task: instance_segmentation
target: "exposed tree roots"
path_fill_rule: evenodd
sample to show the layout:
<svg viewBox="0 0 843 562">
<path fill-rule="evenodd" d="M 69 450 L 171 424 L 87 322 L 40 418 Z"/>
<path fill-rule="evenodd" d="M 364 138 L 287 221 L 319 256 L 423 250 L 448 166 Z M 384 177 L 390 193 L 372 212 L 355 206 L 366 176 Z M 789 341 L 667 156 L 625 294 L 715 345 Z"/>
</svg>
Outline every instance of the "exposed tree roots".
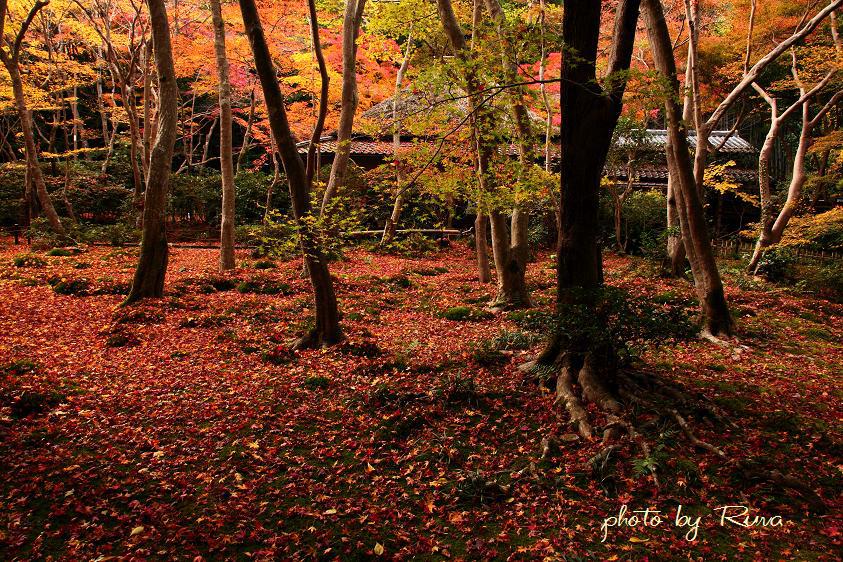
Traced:
<svg viewBox="0 0 843 562">
<path fill-rule="evenodd" d="M 308 331 L 305 335 L 293 341 L 290 347 L 290 351 L 297 351 L 309 349 L 317 349 L 330 346 L 339 343 L 342 338 L 341 336 L 333 337 L 329 337 L 320 330 L 316 329 L 313 329 Z"/>
<path fill-rule="evenodd" d="M 688 421 L 691 417 L 719 430 L 737 430 L 738 426 L 718 407 L 700 393 L 688 390 L 653 374 L 632 370 L 615 370 L 612 364 L 601 358 L 610 354 L 589 352 L 579 356 L 547 350 L 536 360 L 521 366 L 521 370 L 534 376 L 539 375 L 543 383 L 556 392 L 554 403 L 562 417 L 569 421 L 583 439 L 592 442 L 598 429 L 602 429 L 602 447 L 587 463 L 593 468 L 603 464 L 620 449 L 626 446 L 636 447 L 646 459 L 651 459 L 653 446 L 647 437 L 648 430 L 667 423 L 675 426 L 693 447 L 713 454 L 723 463 L 750 480 L 762 481 L 797 492 L 814 512 L 824 512 L 827 507 L 823 501 L 805 482 L 774 469 L 768 469 L 753 461 L 735 459 L 721 448 L 699 438 Z M 559 445 L 554 437 L 545 437 L 542 441 L 542 459 L 547 458 Z M 598 428 L 586 408 L 587 403 L 594 404 L 605 419 L 605 423 Z M 650 474 L 656 487 L 660 485 L 656 472 Z M 548 378 L 549 373 L 555 374 L 555 378 Z"/>
</svg>

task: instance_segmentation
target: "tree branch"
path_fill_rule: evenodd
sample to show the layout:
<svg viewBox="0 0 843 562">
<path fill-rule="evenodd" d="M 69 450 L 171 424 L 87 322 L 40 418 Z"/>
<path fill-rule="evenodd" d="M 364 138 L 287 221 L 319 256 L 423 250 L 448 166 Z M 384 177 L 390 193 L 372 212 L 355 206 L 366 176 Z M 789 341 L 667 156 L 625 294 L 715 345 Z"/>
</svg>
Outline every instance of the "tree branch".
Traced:
<svg viewBox="0 0 843 562">
<path fill-rule="evenodd" d="M 41 9 L 49 4 L 49 0 L 37 0 L 33 6 L 22 24 L 15 40 L 12 52 L 12 60 L 16 62 L 19 58 L 20 51 L 23 39 L 29 27 L 37 14 Z"/>
<path fill-rule="evenodd" d="M 755 81 L 764 69 L 788 49 L 803 39 L 817 28 L 824 19 L 843 4 L 843 0 L 834 0 L 819 12 L 803 27 L 797 31 L 784 41 L 780 43 L 752 66 L 740 82 L 719 105 L 705 123 L 703 127 L 707 130 L 713 129 L 726 112 L 735 102 Z"/>
</svg>

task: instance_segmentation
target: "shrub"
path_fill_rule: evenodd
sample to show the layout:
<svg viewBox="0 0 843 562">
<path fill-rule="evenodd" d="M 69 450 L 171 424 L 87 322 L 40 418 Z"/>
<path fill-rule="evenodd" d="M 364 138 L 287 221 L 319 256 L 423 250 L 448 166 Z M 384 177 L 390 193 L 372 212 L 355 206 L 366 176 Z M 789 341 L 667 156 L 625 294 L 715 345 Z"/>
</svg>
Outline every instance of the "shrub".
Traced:
<svg viewBox="0 0 843 562">
<path fill-rule="evenodd" d="M 800 247 L 815 250 L 835 251 L 843 249 L 843 207 L 839 206 L 823 213 L 792 218 L 779 245 L 786 247 Z"/>
<path fill-rule="evenodd" d="M 184 328 L 208 328 L 219 327 L 231 322 L 232 318 L 228 316 L 219 314 L 211 314 L 213 315 L 195 316 L 189 316 L 182 319 L 179 323 L 179 327 Z"/>
<path fill-rule="evenodd" d="M 165 316 L 160 311 L 140 308 L 122 308 L 115 312 L 114 318 L 115 324 L 159 324 L 165 322 Z"/>
<path fill-rule="evenodd" d="M 481 309 L 477 309 L 465 306 L 458 306 L 446 309 L 441 315 L 444 319 L 455 321 L 482 321 L 493 317 L 493 314 L 487 311 Z"/>
<path fill-rule="evenodd" d="M 168 206 L 168 211 L 174 218 L 188 222 L 197 220 L 206 223 L 211 226 L 219 225 L 221 204 L 219 196 L 221 183 L 220 175 L 206 170 L 200 170 L 195 173 L 187 174 L 176 174 L 171 176 L 170 183 Z"/>
<path fill-rule="evenodd" d="M 129 224 L 125 222 L 118 222 L 114 224 L 97 226 L 90 226 L 85 229 L 82 234 L 83 241 L 92 242 L 100 242 L 107 243 L 113 246 L 119 246 L 140 242 L 141 233 L 139 229 L 135 228 L 134 224 Z"/>
<path fill-rule="evenodd" d="M 253 265 L 254 269 L 263 270 L 272 269 L 277 267 L 273 261 L 269 260 L 258 260 Z"/>
<path fill-rule="evenodd" d="M 256 224 L 261 223 L 264 217 L 266 205 L 266 196 L 273 179 L 271 175 L 258 171 L 241 171 L 235 178 L 236 195 L 235 200 L 235 215 L 237 224 Z M 289 211 L 290 207 L 289 193 L 283 176 L 273 190 L 271 204 L 273 209 L 285 214 Z"/>
<path fill-rule="evenodd" d="M 604 287 L 586 292 L 571 289 L 571 304 L 561 304 L 551 323 L 545 326 L 545 332 L 552 330 L 561 337 L 560 347 L 576 349 L 585 342 L 598 348 L 604 347 L 617 350 L 621 360 L 629 360 L 646 347 L 670 340 L 677 340 L 692 337 L 698 332 L 688 318 L 684 306 L 661 305 L 650 299 L 632 296 L 624 290 L 612 287 Z M 592 305 L 580 304 L 588 302 Z"/>
<path fill-rule="evenodd" d="M 413 283 L 405 274 L 397 274 L 392 276 L 379 279 L 379 282 L 388 287 L 392 290 L 405 289 L 412 287 Z"/>
<path fill-rule="evenodd" d="M 57 282 L 51 284 L 54 292 L 61 295 L 74 296 L 85 296 L 90 294 L 91 290 L 91 282 L 85 278 L 80 278 L 76 279 L 62 279 Z"/>
<path fill-rule="evenodd" d="M 552 316 L 550 313 L 537 310 L 517 310 L 508 313 L 507 318 L 515 323 L 521 329 L 531 332 L 543 332 L 552 322 Z"/>
<path fill-rule="evenodd" d="M 821 266 L 806 266 L 798 267 L 796 275 L 800 280 L 797 282 L 796 287 L 801 290 L 807 291 L 838 302 L 843 301 L 843 263 L 837 262 Z"/>
<path fill-rule="evenodd" d="M 97 288 L 92 293 L 96 295 L 128 295 L 131 287 L 131 283 L 127 281 L 117 281 L 107 278 L 101 280 Z"/>
<path fill-rule="evenodd" d="M 404 238 L 397 238 L 388 244 L 384 246 L 377 244 L 371 249 L 391 254 L 408 257 L 421 257 L 435 252 L 438 248 L 436 241 L 419 233 L 412 233 Z"/>
<path fill-rule="evenodd" d="M 451 404 L 464 403 L 472 404 L 476 406 L 480 400 L 480 393 L 477 384 L 473 377 L 466 377 L 461 374 L 457 374 L 447 378 L 439 392 L 446 402 Z"/>
<path fill-rule="evenodd" d="M 61 241 L 52 230 L 46 218 L 38 217 L 31 221 L 27 232 L 27 236 L 30 241 L 32 250 L 45 250 L 60 245 Z"/>
<path fill-rule="evenodd" d="M 537 338 L 531 334 L 523 332 L 502 330 L 492 341 L 493 348 L 500 350 L 524 350 L 529 349 L 531 345 L 535 342 Z"/>
<path fill-rule="evenodd" d="M 242 281 L 236 286 L 236 290 L 241 293 L 250 293 L 272 295 L 276 295 L 281 294 L 285 295 L 291 293 L 291 287 L 286 283 L 269 279 L 252 278 Z"/>
<path fill-rule="evenodd" d="M 792 251 L 786 248 L 775 247 L 764 252 L 758 266 L 758 273 L 762 275 L 770 281 L 783 281 L 791 277 L 792 267 L 796 261 Z"/>
<path fill-rule="evenodd" d="M 47 264 L 45 260 L 36 255 L 30 254 L 18 254 L 13 259 L 13 264 L 17 267 L 25 267 L 38 268 L 43 267 Z"/>
<path fill-rule="evenodd" d="M 46 256 L 59 257 L 67 257 L 73 255 L 73 252 L 65 248 L 53 248 L 46 252 Z"/>
<path fill-rule="evenodd" d="M 234 289 L 238 284 L 237 280 L 228 277 L 216 276 L 212 276 L 208 278 L 207 283 L 217 291 L 228 291 Z"/>
<path fill-rule="evenodd" d="M 24 191 L 23 187 L 24 183 L 25 167 L 24 163 L 5 163 L 0 166 L 0 226 L 10 227 L 20 223 L 22 200 Z"/>
<path fill-rule="evenodd" d="M 38 365 L 34 361 L 26 359 L 17 359 L 19 360 L 14 360 L 4 365 L 0 366 L 0 375 L 9 376 L 18 376 L 36 372 L 38 369 Z"/>
<path fill-rule="evenodd" d="M 375 342 L 370 340 L 364 340 L 357 342 L 347 341 L 342 344 L 340 348 L 342 351 L 356 357 L 373 358 L 381 356 L 383 352 Z"/>
</svg>

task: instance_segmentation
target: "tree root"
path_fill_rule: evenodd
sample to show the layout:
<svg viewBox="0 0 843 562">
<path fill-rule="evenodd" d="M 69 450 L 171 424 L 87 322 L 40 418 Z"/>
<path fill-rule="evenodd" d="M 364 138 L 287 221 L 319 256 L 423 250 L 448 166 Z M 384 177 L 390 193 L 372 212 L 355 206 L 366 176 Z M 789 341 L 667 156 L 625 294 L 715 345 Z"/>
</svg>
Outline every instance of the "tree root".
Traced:
<svg viewBox="0 0 843 562">
<path fill-rule="evenodd" d="M 748 477 L 796 491 L 815 512 L 824 512 L 827 508 L 822 498 L 803 481 L 776 470 L 769 470 L 760 467 L 750 461 L 733 459 L 726 451 L 698 437 L 687 420 L 685 412 L 707 421 L 714 427 L 735 430 L 739 427 L 719 408 L 697 392 L 687 390 L 676 384 L 642 372 L 625 371 L 607 376 L 608 369 L 588 353 L 579 361 L 565 353 L 550 364 L 542 362 L 541 358 L 524 366 L 523 370 L 549 369 L 553 364 L 558 368 L 554 406 L 563 407 L 571 423 L 586 440 L 594 440 L 595 428 L 586 406 L 587 402 L 595 405 L 606 419 L 603 429 L 602 448 L 586 463 L 593 468 L 607 462 L 611 455 L 623 447 L 623 438 L 640 450 L 645 459 L 652 459 L 652 444 L 647 440 L 645 430 L 666 421 L 672 422 L 693 447 L 712 453 L 725 465 L 733 467 Z M 542 441 L 542 461 L 559 449 L 557 438 L 545 437 Z M 636 412 L 646 412 L 653 415 L 637 425 L 631 420 Z M 658 475 L 653 470 L 650 474 L 656 487 L 660 486 Z"/>
<path fill-rule="evenodd" d="M 318 349 L 330 345 L 336 342 L 329 342 L 319 330 L 313 329 L 308 331 L 305 335 L 293 341 L 290 345 L 290 351 L 299 351 L 309 349 Z"/>
</svg>

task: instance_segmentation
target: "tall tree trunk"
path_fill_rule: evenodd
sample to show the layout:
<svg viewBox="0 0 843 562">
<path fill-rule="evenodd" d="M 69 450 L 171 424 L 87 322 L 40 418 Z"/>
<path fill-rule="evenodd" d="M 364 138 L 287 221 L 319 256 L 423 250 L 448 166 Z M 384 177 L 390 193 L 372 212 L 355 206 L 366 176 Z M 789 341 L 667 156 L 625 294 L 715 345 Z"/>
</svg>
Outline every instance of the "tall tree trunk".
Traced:
<svg viewBox="0 0 843 562">
<path fill-rule="evenodd" d="M 151 148 L 153 128 L 152 117 L 152 82 L 151 61 L 153 54 L 152 40 L 148 39 L 144 51 L 143 74 L 143 131 L 142 146 L 143 148 L 142 161 L 144 173 L 148 173 L 151 154 Z"/>
<path fill-rule="evenodd" d="M 0 53 L 0 57 L 9 74 L 15 101 L 15 105 L 19 118 L 23 137 L 27 167 L 27 173 L 36 193 L 38 201 L 53 231 L 61 238 L 66 238 L 66 233 L 47 191 L 38 157 L 32 115 L 27 105 L 20 71 L 19 60 L 21 44 L 28 28 L 37 14 L 49 2 L 43 1 L 36 1 L 20 28 L 9 53 L 2 44 L 6 39 L 3 33 L 7 16 L 7 0 L 0 0 Z"/>
<path fill-rule="evenodd" d="M 346 6 L 343 22 L 343 41 L 342 45 L 343 61 L 341 107 L 337 132 L 337 146 L 327 186 L 323 196 L 320 214 L 325 215 L 330 201 L 345 184 L 350 155 L 354 116 L 358 103 L 358 91 L 356 74 L 357 48 L 356 42 L 362 20 L 366 0 L 346 0 Z"/>
<path fill-rule="evenodd" d="M 563 41 L 569 54 L 563 58 L 561 78 L 564 85 L 561 95 L 560 229 L 557 253 L 557 315 L 567 314 L 571 306 L 593 312 L 594 321 L 598 322 L 599 293 L 603 282 L 602 260 L 598 227 L 600 183 L 613 132 L 621 111 L 626 79 L 618 75 L 629 68 L 639 8 L 638 0 L 624 0 L 618 5 L 608 71 L 614 78 L 611 89 L 607 91 L 600 87 L 596 75 L 596 63 L 602 3 L 566 0 L 564 4 Z M 622 408 L 613 394 L 615 352 L 607 343 L 593 341 L 587 336 L 572 338 L 557 328 L 537 362 L 558 367 L 557 401 L 565 406 L 583 436 L 591 439 L 593 431 L 581 401 L 572 391 L 575 383 L 581 387 L 583 396 L 610 414 L 617 414 Z"/>
<path fill-rule="evenodd" d="M 130 304 L 144 298 L 162 297 L 168 260 L 168 245 L 166 233 L 166 200 L 178 125 L 178 88 L 171 45 L 170 29 L 164 0 L 147 0 L 149 9 L 159 91 L 158 128 L 154 144 L 151 151 L 149 169 L 146 179 L 142 226 L 142 236 L 139 260 L 131 288 L 124 305 Z"/>
<path fill-rule="evenodd" d="M 297 221 L 306 265 L 313 289 L 316 311 L 315 327 L 310 333 L 297 343 L 295 347 L 330 345 L 342 340 L 337 302 L 327 262 L 313 230 L 310 197 L 305 167 L 299 155 L 295 139 L 288 122 L 282 94 L 254 0 L 239 0 L 246 33 L 249 40 L 268 111 L 269 121 L 288 180 L 294 216 Z"/>
<path fill-rule="evenodd" d="M 483 100 L 484 87 L 471 66 L 472 57 L 461 28 L 455 17 L 450 0 L 437 0 L 437 6 L 442 24 L 446 34 L 456 55 L 462 64 L 461 69 L 468 100 L 472 136 L 476 146 L 478 180 L 481 193 L 493 193 L 494 177 L 491 168 L 495 147 L 487 135 L 493 127 L 493 118 L 488 107 Z M 516 308 L 531 305 L 524 278 L 524 272 L 510 246 L 510 234 L 506 219 L 500 211 L 490 210 L 489 217 L 492 231 L 493 251 L 498 281 L 498 293 L 491 306 L 499 308 Z"/>
<path fill-rule="evenodd" d="M 476 202 L 477 210 L 474 228 L 475 232 L 475 246 L 478 270 L 478 281 L 482 283 L 491 283 L 491 270 L 489 260 L 488 235 L 488 218 L 482 197 Z M 473 4 L 470 49 L 474 49 L 476 44 L 478 28 L 481 21 L 484 0 L 474 0 Z M 473 160 L 474 168 L 479 172 L 477 153 L 475 149 Z M 476 131 L 472 131 L 472 139 L 476 139 Z"/>
<path fill-rule="evenodd" d="M 235 205 L 235 194 L 232 137 L 231 87 L 229 77 L 229 65 L 226 53 L 225 26 L 222 16 L 220 0 L 210 0 L 214 30 L 216 62 L 219 80 L 220 126 L 220 164 L 222 179 L 222 205 L 220 267 L 222 271 L 233 269 L 235 265 L 234 245 Z"/>
<path fill-rule="evenodd" d="M 385 246 L 393 240 L 406 197 L 406 189 L 402 186 L 403 166 L 399 159 L 401 133 L 404 121 L 399 119 L 399 109 L 403 78 L 409 65 L 412 47 L 412 23 L 407 36 L 404 56 L 396 76 L 393 104 L 392 118 L 393 124 L 393 160 L 396 176 L 396 193 L 392 211 L 385 224 L 380 246 Z"/>
<path fill-rule="evenodd" d="M 507 257 L 509 262 L 506 266 L 507 274 L 514 277 L 507 285 L 515 290 L 513 295 L 498 295 L 497 302 L 504 307 L 513 306 L 531 306 L 525 279 L 527 263 L 529 259 L 529 244 L 528 240 L 529 214 L 516 202 L 512 212 L 508 239 L 500 240 L 509 246 Z M 522 176 L 536 161 L 535 148 L 530 119 L 525 100 L 525 88 L 521 86 L 508 89 L 509 105 L 518 143 L 520 168 L 519 172 Z M 515 85 L 520 79 L 518 75 L 518 62 L 515 57 L 515 49 L 510 40 L 504 13 L 498 0 L 485 0 L 487 10 L 495 22 L 501 53 L 502 66 L 506 82 Z M 496 255 L 500 253 L 493 245 Z M 493 218 L 493 231 L 495 222 Z M 513 296 L 517 301 L 512 301 Z"/>
<path fill-rule="evenodd" d="M 715 259 L 706 223 L 704 210 L 696 184 L 688 147 L 687 133 L 678 104 L 679 89 L 671 42 L 660 0 L 642 0 L 645 22 L 650 40 L 655 65 L 672 87 L 665 101 L 668 135 L 667 155 L 675 174 L 675 195 L 684 245 L 691 267 L 703 317 L 702 330 L 708 336 L 731 335 L 734 326 L 725 297 L 721 280 Z M 703 151 L 702 141 L 698 139 L 698 152 Z"/>
<path fill-rule="evenodd" d="M 672 277 L 681 277 L 685 273 L 687 261 L 684 244 L 682 240 L 675 194 L 676 184 L 676 172 L 672 167 L 672 160 L 668 158 L 668 178 L 666 198 L 666 213 L 667 231 L 666 242 L 668 270 Z M 695 56 L 696 41 L 689 41 L 687 52 L 686 61 L 683 103 L 683 118 L 687 124 L 694 119 L 694 109 L 695 99 L 692 88 L 693 74 L 693 60 Z"/>
<path fill-rule="evenodd" d="M 482 283 L 489 283 L 491 280 L 491 271 L 489 263 L 489 251 L 487 242 L 488 222 L 488 217 L 480 208 L 479 203 L 474 225 L 475 233 L 475 246 L 478 268 L 478 281 Z"/>
</svg>

